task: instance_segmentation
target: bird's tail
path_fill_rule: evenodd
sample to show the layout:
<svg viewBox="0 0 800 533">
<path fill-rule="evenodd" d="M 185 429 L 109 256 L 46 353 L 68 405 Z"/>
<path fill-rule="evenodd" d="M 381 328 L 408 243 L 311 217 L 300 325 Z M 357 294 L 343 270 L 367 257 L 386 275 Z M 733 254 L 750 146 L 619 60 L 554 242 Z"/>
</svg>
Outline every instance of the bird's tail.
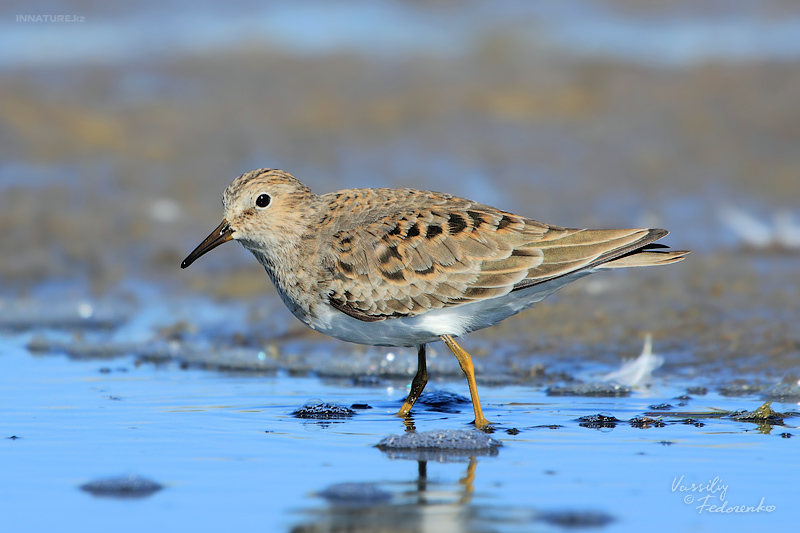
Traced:
<svg viewBox="0 0 800 533">
<path fill-rule="evenodd" d="M 684 250 L 668 250 L 668 246 L 652 243 L 639 248 L 619 257 L 599 265 L 594 268 L 605 269 L 664 265 L 681 261 L 691 252 Z"/>
</svg>

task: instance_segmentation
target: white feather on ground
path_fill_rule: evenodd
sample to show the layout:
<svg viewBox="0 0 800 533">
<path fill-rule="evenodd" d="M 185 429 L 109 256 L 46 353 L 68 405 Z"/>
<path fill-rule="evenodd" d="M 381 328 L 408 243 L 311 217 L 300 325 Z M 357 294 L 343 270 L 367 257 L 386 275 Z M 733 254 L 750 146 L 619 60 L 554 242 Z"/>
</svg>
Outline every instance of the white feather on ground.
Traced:
<svg viewBox="0 0 800 533">
<path fill-rule="evenodd" d="M 645 338 L 644 345 L 641 353 L 636 359 L 624 361 L 620 369 L 609 373 L 602 377 L 602 381 L 612 381 L 624 385 L 632 387 L 643 386 L 652 383 L 652 372 L 663 365 L 664 357 L 652 354 L 652 335 L 648 333 Z"/>
</svg>

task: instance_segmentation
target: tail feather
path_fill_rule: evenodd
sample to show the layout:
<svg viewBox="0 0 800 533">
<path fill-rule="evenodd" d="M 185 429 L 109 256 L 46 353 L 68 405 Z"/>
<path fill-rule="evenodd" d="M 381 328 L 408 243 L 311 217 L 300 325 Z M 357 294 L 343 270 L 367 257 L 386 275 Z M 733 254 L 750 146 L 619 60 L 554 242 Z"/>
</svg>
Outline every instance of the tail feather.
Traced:
<svg viewBox="0 0 800 533">
<path fill-rule="evenodd" d="M 527 246 L 540 254 L 543 260 L 536 266 L 529 269 L 526 278 L 513 285 L 513 291 L 520 290 L 579 272 L 600 269 L 662 265 L 681 261 L 689 251 L 665 251 L 666 246 L 653 242 L 669 234 L 667 230 L 661 229 L 583 230 L 561 228 L 561 233 L 552 239 L 545 241 L 534 241 Z"/>
<path fill-rule="evenodd" d="M 607 262 L 600 264 L 595 268 L 606 269 L 664 265 L 678 262 L 684 259 L 690 252 L 683 250 L 669 250 L 669 247 L 659 243 L 651 242 L 641 247 L 637 248 Z M 653 236 L 660 239 L 663 236 L 656 232 Z M 665 230 L 653 230 L 659 232 Z"/>
<path fill-rule="evenodd" d="M 683 260 L 690 252 L 688 251 L 654 251 L 640 250 L 602 264 L 597 267 L 599 269 L 606 269 L 664 265 L 678 262 Z"/>
</svg>

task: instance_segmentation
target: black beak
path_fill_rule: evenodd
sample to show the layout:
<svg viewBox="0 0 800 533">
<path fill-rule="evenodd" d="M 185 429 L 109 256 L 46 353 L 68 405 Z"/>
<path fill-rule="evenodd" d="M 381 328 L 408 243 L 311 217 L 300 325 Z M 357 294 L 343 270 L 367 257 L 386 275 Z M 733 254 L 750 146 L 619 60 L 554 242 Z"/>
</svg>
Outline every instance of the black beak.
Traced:
<svg viewBox="0 0 800 533">
<path fill-rule="evenodd" d="M 227 221 L 223 220 L 221 224 L 199 245 L 185 258 L 181 264 L 181 268 L 184 269 L 188 267 L 201 256 L 220 245 L 232 239 L 232 235 L 233 231 Z"/>
</svg>

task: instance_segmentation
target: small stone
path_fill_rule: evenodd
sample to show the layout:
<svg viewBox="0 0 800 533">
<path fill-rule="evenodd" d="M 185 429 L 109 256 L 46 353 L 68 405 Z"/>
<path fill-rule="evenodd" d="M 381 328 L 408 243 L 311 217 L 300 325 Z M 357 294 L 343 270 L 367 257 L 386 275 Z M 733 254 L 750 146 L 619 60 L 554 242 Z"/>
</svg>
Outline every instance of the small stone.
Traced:
<svg viewBox="0 0 800 533">
<path fill-rule="evenodd" d="M 467 450 L 484 450 L 498 447 L 502 444 L 484 433 L 476 430 L 442 430 L 421 432 L 411 431 L 398 435 L 393 435 L 385 438 L 378 443 L 377 448 L 382 449 L 422 449 Z"/>
<path fill-rule="evenodd" d="M 631 389 L 627 386 L 605 383 L 595 383 L 591 384 L 573 384 L 562 386 L 557 386 L 549 387 L 546 391 L 547 396 L 572 396 L 595 397 L 628 397 L 631 393 Z"/>
<path fill-rule="evenodd" d="M 371 483 L 338 483 L 330 486 L 317 494 L 333 505 L 351 507 L 363 507 L 372 506 L 390 501 L 392 497 L 391 493 L 383 490 Z"/>
<path fill-rule="evenodd" d="M 355 414 L 355 411 L 347 407 L 335 404 L 326 403 L 319 400 L 311 400 L 298 409 L 291 413 L 295 418 L 325 420 L 349 418 Z"/>
<path fill-rule="evenodd" d="M 471 402 L 470 399 L 453 392 L 444 390 L 435 390 L 429 392 L 423 393 L 421 397 L 417 400 L 417 403 L 433 407 L 443 407 L 460 404 L 467 404 Z"/>
<path fill-rule="evenodd" d="M 665 424 L 662 420 L 645 416 L 639 416 L 641 417 L 636 417 L 630 420 L 630 426 L 637 428 L 646 429 L 652 427 L 665 427 Z"/>
<path fill-rule="evenodd" d="M 614 521 L 613 517 L 607 514 L 596 511 L 567 511 L 549 511 L 541 513 L 538 517 L 539 520 L 558 527 L 571 529 L 586 528 L 596 528 L 603 527 Z"/>
<path fill-rule="evenodd" d="M 735 420 L 742 421 L 760 423 L 766 423 L 776 425 L 783 425 L 784 414 L 776 412 L 771 408 L 771 402 L 766 402 L 754 411 L 745 411 L 737 412 L 731 415 L 731 418 Z"/>
<path fill-rule="evenodd" d="M 600 414 L 590 415 L 578 418 L 579 424 L 582 427 L 597 429 L 604 428 L 613 428 L 621 421 L 614 417 Z"/>
<path fill-rule="evenodd" d="M 108 478 L 90 482 L 80 486 L 81 490 L 88 492 L 97 497 L 104 497 L 125 499 L 132 498 L 142 498 L 150 496 L 163 488 L 163 486 L 147 479 L 134 475 Z"/>
</svg>

